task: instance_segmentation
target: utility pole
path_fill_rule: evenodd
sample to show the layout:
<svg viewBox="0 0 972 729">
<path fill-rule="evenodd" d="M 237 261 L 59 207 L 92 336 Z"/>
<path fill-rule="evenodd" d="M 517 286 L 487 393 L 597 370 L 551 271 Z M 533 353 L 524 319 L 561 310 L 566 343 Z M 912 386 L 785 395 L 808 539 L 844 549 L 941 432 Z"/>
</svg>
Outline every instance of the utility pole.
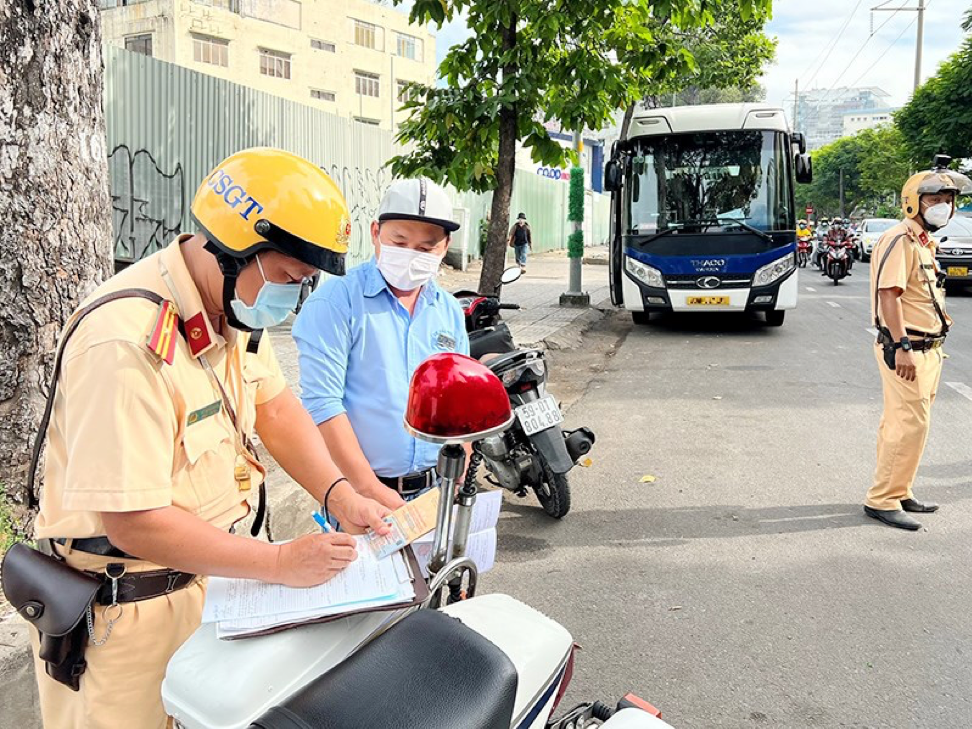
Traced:
<svg viewBox="0 0 972 729">
<path fill-rule="evenodd" d="M 926 8 L 926 0 L 917 0 L 917 7 L 901 6 L 903 7 L 885 7 L 891 0 L 886 0 L 881 5 L 871 8 L 871 12 L 898 12 L 902 11 L 918 13 L 915 65 L 914 85 L 913 90 L 917 90 L 921 83 L 921 73 L 923 46 L 924 20 L 924 15 Z"/>
<path fill-rule="evenodd" d="M 569 256 L 569 280 L 568 291 L 560 295 L 560 305 L 568 307 L 586 307 L 590 305 L 590 297 L 588 293 L 582 291 L 582 271 L 583 251 L 581 251 L 580 256 Z M 582 136 L 582 131 L 575 131 L 573 141 L 573 148 L 577 156 L 577 168 L 581 168 Z M 582 234 L 583 220 L 574 220 L 571 227 L 573 235 Z M 570 183 L 571 187 L 576 184 L 573 175 Z M 581 181 L 583 189 L 583 175 Z"/>
<path fill-rule="evenodd" d="M 845 216 L 844 187 L 844 171 L 842 167 L 839 171 L 839 217 L 843 219 Z"/>
<path fill-rule="evenodd" d="M 796 79 L 795 84 L 794 104 L 793 117 L 793 131 L 798 131 L 798 112 L 799 90 L 799 79 Z"/>
</svg>

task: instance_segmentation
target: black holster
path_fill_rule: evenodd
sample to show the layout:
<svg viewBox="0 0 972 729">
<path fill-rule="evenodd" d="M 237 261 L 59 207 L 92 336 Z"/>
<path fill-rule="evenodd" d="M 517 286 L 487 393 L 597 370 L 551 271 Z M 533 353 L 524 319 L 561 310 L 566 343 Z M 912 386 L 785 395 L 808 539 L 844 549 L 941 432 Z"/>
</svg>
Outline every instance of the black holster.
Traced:
<svg viewBox="0 0 972 729">
<path fill-rule="evenodd" d="M 883 352 L 883 358 L 887 367 L 892 370 L 896 370 L 896 351 L 894 339 L 889 329 L 883 326 L 878 328 L 877 342 L 881 345 Z"/>
<path fill-rule="evenodd" d="M 61 636 L 53 636 L 40 633 L 39 658 L 45 662 L 46 673 L 55 680 L 77 692 L 80 687 L 80 677 L 85 672 L 87 664 L 84 656 L 88 640 L 88 632 L 86 620 L 82 619 L 69 633 Z"/>
</svg>

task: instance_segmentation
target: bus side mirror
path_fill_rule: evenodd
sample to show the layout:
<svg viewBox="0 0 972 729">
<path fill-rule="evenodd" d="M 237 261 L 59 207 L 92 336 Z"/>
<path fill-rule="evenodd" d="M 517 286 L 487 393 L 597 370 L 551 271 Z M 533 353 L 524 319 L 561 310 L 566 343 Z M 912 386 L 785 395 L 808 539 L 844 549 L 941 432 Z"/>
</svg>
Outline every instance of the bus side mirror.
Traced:
<svg viewBox="0 0 972 729">
<path fill-rule="evenodd" d="M 616 159 L 611 159 L 605 164 L 604 181 L 603 185 L 605 190 L 612 193 L 620 191 L 621 187 L 621 180 L 622 174 L 620 162 Z"/>
<path fill-rule="evenodd" d="M 795 132 L 791 134 L 791 142 L 797 145 L 799 149 L 799 154 L 806 154 L 807 150 L 807 146 L 806 137 L 803 133 Z"/>
<path fill-rule="evenodd" d="M 812 169 L 812 159 L 810 155 L 804 154 L 795 155 L 795 172 L 796 182 L 804 184 L 811 183 L 813 178 Z"/>
</svg>

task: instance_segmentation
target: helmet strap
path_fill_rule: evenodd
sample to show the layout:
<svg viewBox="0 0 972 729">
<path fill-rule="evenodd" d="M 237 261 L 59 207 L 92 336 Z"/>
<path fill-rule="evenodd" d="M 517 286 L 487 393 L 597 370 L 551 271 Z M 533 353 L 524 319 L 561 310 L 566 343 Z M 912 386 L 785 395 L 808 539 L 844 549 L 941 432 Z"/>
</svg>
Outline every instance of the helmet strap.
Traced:
<svg viewBox="0 0 972 729">
<path fill-rule="evenodd" d="M 254 256 L 243 258 L 238 258 L 228 254 L 210 241 L 207 241 L 205 248 L 215 256 L 223 277 L 223 290 L 222 294 L 224 314 L 227 324 L 234 329 L 246 332 L 255 331 L 241 322 L 234 314 L 231 303 L 236 297 L 236 286 L 239 275 L 244 268 L 253 260 Z"/>
</svg>

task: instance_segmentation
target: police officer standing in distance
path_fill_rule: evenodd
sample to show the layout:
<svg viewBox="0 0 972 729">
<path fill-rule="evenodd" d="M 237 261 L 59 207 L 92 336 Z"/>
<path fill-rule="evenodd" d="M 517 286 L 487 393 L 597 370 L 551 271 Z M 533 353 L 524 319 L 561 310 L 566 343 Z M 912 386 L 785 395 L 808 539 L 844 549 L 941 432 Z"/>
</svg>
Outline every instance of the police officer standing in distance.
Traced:
<svg viewBox="0 0 972 729">
<path fill-rule="evenodd" d="M 254 347 L 249 333 L 282 322 L 297 303 L 303 281 L 321 270 L 342 274 L 350 224 L 345 200 L 333 181 L 317 166 L 285 151 L 263 148 L 242 151 L 224 160 L 199 188 L 191 208 L 200 233 L 185 235 L 103 283 L 71 318 L 62 337 L 47 415 L 47 463 L 36 529 L 39 543 L 62 564 L 36 554 L 33 565 L 50 564 L 57 576 L 40 585 L 39 570 L 4 568 L 4 588 L 19 580 L 28 587 L 18 593 L 49 595 L 49 605 L 14 605 L 40 629 L 45 615 L 84 614 L 69 586 L 93 575 L 101 584 L 94 602 L 67 635 L 32 631 L 41 710 L 46 729 L 161 729 L 169 725 L 159 691 L 168 660 L 200 624 L 207 575 L 248 578 L 300 587 L 324 583 L 356 558 L 354 539 L 345 534 L 309 534 L 280 545 L 235 535 L 234 525 L 250 513 L 250 496 L 261 494 L 265 472 L 249 442 L 254 429 L 278 464 L 350 529 L 388 532 L 381 520 L 390 510 L 354 491 L 332 460 L 312 420 L 289 389 L 266 336 Z"/>
<path fill-rule="evenodd" d="M 871 261 L 871 293 L 874 324 L 879 333 L 875 351 L 883 385 L 884 411 L 878 434 L 876 471 L 864 508 L 866 515 L 898 529 L 919 530 L 922 524 L 908 514 L 937 512 L 938 504 L 918 501 L 913 494 L 913 484 L 929 432 L 931 408 L 939 385 L 943 358 L 941 348 L 952 322 L 946 313 L 943 283 L 935 258 L 936 241 L 929 236 L 947 224 L 954 214 L 957 195 L 972 193 L 972 181 L 963 175 L 948 170 L 949 157 L 938 156 L 935 169 L 916 174 L 906 182 L 901 195 L 905 220 L 884 233 L 874 248 Z"/>
</svg>

